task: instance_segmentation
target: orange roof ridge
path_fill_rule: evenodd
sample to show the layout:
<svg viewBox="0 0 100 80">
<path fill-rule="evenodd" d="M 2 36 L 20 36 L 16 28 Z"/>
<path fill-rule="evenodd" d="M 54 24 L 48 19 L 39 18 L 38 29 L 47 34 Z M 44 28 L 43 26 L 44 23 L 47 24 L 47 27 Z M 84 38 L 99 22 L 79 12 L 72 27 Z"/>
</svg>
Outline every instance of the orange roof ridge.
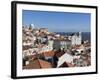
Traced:
<svg viewBox="0 0 100 80">
<path fill-rule="evenodd" d="M 40 68 L 48 68 L 52 67 L 51 63 L 48 62 L 44 60 L 38 59 L 39 65 L 40 63 Z"/>
</svg>

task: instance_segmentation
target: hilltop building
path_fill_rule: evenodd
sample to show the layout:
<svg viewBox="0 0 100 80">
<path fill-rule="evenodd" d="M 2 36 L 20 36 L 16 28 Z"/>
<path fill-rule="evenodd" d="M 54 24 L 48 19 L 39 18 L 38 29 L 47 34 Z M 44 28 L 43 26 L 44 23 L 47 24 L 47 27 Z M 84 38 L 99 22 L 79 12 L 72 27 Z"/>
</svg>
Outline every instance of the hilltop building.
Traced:
<svg viewBox="0 0 100 80">
<path fill-rule="evenodd" d="M 72 45 L 81 45 L 82 41 L 81 31 L 80 33 L 79 31 L 79 33 L 73 34 L 71 38 Z"/>
</svg>

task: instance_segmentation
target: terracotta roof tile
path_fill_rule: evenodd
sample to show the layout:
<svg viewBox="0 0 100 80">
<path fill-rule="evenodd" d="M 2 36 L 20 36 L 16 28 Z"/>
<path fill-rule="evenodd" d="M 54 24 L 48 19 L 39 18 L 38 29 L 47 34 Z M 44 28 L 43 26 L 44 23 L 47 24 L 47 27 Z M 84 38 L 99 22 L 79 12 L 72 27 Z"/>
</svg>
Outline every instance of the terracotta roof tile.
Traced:
<svg viewBox="0 0 100 80">
<path fill-rule="evenodd" d="M 39 61 L 41 68 L 51 68 L 52 67 L 51 63 L 48 62 L 40 59 L 37 61 Z"/>
<path fill-rule="evenodd" d="M 65 62 L 59 67 L 73 67 L 76 66 L 70 63 Z"/>
<path fill-rule="evenodd" d="M 46 57 L 50 57 L 54 56 L 55 52 L 53 51 L 49 51 L 47 52 L 43 52 L 42 55 Z"/>
<path fill-rule="evenodd" d="M 48 62 L 40 59 L 36 59 L 36 60 L 33 61 L 33 60 L 29 62 L 30 63 L 26 66 L 23 66 L 23 69 L 34 69 L 47 68 L 51 68 L 52 67 L 51 63 Z"/>
</svg>

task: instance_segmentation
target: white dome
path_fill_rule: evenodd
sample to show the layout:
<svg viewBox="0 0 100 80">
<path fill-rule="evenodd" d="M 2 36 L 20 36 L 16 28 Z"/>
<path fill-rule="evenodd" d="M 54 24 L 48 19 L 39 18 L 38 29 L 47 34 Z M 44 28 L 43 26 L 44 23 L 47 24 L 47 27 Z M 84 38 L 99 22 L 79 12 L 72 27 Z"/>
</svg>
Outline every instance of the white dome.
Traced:
<svg viewBox="0 0 100 80">
<path fill-rule="evenodd" d="M 34 24 L 30 24 L 32 25 L 30 26 L 34 28 Z"/>
</svg>

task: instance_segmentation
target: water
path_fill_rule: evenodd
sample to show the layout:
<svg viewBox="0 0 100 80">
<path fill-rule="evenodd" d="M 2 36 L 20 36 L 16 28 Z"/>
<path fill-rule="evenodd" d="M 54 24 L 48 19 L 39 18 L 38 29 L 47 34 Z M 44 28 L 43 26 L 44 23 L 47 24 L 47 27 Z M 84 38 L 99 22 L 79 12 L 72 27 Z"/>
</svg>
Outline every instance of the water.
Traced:
<svg viewBox="0 0 100 80">
<path fill-rule="evenodd" d="M 87 40 L 91 41 L 91 33 L 89 32 L 82 32 L 82 40 Z M 66 35 L 70 36 L 75 33 L 77 32 L 54 32 L 61 35 L 65 35 L 64 36 Z"/>
</svg>

